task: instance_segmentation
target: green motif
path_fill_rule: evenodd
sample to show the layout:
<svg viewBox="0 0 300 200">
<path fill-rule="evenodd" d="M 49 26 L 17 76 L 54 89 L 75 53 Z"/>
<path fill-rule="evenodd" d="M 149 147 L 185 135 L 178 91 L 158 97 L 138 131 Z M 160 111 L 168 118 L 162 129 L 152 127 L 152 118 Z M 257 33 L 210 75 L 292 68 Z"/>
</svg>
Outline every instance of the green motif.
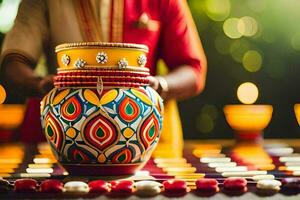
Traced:
<svg viewBox="0 0 300 200">
<path fill-rule="evenodd" d="M 75 154 L 75 159 L 79 161 L 82 161 L 83 160 L 82 156 L 78 153 Z"/>
<path fill-rule="evenodd" d="M 49 137 L 52 137 L 54 134 L 53 130 L 50 125 L 47 127 L 47 133 Z"/>
<path fill-rule="evenodd" d="M 75 111 L 75 107 L 73 103 L 70 103 L 67 108 L 67 112 L 70 114 L 74 113 Z"/>
<path fill-rule="evenodd" d="M 134 111 L 134 110 L 131 104 L 127 104 L 126 108 L 126 112 L 128 115 L 132 115 Z"/>
<path fill-rule="evenodd" d="M 155 133 L 155 127 L 156 126 L 152 125 L 149 131 L 149 135 L 151 139 L 154 135 Z"/>
<path fill-rule="evenodd" d="M 97 136 L 101 138 L 104 137 L 105 134 L 101 128 L 99 128 L 96 133 Z"/>
<path fill-rule="evenodd" d="M 125 154 L 121 154 L 118 159 L 120 162 L 124 161 L 126 159 L 126 155 Z"/>
</svg>

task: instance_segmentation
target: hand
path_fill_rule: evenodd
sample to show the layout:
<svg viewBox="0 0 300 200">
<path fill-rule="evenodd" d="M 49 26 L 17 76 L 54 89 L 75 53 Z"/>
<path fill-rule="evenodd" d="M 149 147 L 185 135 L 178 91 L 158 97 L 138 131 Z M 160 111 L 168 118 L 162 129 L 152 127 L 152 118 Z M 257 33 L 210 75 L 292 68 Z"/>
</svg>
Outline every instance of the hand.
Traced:
<svg viewBox="0 0 300 200">
<path fill-rule="evenodd" d="M 150 87 L 151 87 L 155 90 L 157 91 L 159 88 L 159 83 L 158 79 L 153 76 L 148 76 L 147 79 L 148 77 Z"/>
<path fill-rule="evenodd" d="M 47 94 L 50 90 L 54 88 L 54 75 L 49 75 L 45 77 L 39 82 L 38 87 L 39 90 L 41 95 L 43 95 Z"/>
</svg>

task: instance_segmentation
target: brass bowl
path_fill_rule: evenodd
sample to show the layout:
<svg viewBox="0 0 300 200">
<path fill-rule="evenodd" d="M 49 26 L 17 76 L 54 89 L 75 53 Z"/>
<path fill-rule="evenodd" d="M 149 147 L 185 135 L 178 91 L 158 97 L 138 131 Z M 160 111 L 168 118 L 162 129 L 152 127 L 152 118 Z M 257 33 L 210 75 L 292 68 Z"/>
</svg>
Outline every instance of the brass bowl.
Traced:
<svg viewBox="0 0 300 200">
<path fill-rule="evenodd" d="M 241 136 L 250 135 L 248 134 L 253 134 L 253 136 L 261 135 L 262 131 L 266 128 L 271 120 L 273 111 L 273 107 L 270 105 L 226 105 L 223 110 L 226 118 L 227 122 L 232 129 Z"/>
<path fill-rule="evenodd" d="M 0 104 L 0 129 L 11 130 L 15 129 L 19 127 L 23 121 L 25 110 L 25 105 L 19 104 Z"/>
<path fill-rule="evenodd" d="M 294 110 L 297 121 L 300 126 L 300 104 L 295 104 L 294 106 Z"/>
</svg>

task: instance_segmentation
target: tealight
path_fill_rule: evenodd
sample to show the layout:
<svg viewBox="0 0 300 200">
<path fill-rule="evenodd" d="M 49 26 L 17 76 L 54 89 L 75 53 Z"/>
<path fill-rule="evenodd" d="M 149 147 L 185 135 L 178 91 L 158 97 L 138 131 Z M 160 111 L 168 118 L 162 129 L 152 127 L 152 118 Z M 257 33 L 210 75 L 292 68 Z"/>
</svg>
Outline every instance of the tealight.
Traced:
<svg viewBox="0 0 300 200">
<path fill-rule="evenodd" d="M 225 162 L 223 163 L 227 162 L 230 162 L 231 160 L 232 159 L 227 157 L 223 158 L 207 157 L 202 157 L 204 158 L 200 158 L 200 162 L 203 163 L 210 163 L 217 162 L 215 163 Z"/>
<path fill-rule="evenodd" d="M 154 161 L 156 164 L 163 163 L 187 163 L 186 159 L 184 158 L 158 158 L 154 159 Z"/>
<path fill-rule="evenodd" d="M 53 169 L 51 168 L 27 168 L 26 171 L 27 173 L 32 174 L 49 174 L 53 173 Z"/>
<path fill-rule="evenodd" d="M 285 166 L 300 166 L 300 162 L 285 162 Z"/>
<path fill-rule="evenodd" d="M 157 167 L 162 168 L 177 167 L 186 167 L 184 168 L 189 167 L 193 166 L 189 163 L 159 163 L 158 165 L 157 163 Z"/>
<path fill-rule="evenodd" d="M 51 164 L 28 164 L 28 168 L 50 168 L 54 165 Z"/>
<path fill-rule="evenodd" d="M 50 178 L 51 176 L 50 174 L 46 173 L 33 173 L 35 174 L 29 173 L 20 173 L 20 177 L 25 178 Z"/>
<path fill-rule="evenodd" d="M 225 162 L 222 162 L 218 163 L 209 163 L 208 166 L 212 168 L 221 167 L 233 167 L 237 166 L 237 163 L 235 162 L 229 162 L 225 163 L 227 162 L 223 163 Z"/>
<path fill-rule="evenodd" d="M 253 171 L 237 172 L 223 172 L 221 175 L 224 177 L 250 177 L 258 175 L 266 175 L 267 173 L 267 171 L 259 171 L 253 170 Z"/>
<path fill-rule="evenodd" d="M 216 172 L 222 173 L 223 172 L 243 172 L 247 171 L 247 167 L 245 166 L 238 166 L 234 167 L 219 167 L 215 168 Z"/>
<path fill-rule="evenodd" d="M 188 173 L 192 173 L 196 172 L 197 169 L 194 167 L 187 167 L 183 168 L 179 167 L 172 167 L 168 168 L 163 168 L 163 171 L 167 172 L 169 174 L 181 174 Z"/>
<path fill-rule="evenodd" d="M 199 179 L 205 177 L 205 173 L 193 173 L 189 174 L 185 174 L 177 175 L 174 177 L 177 179 Z"/>
<path fill-rule="evenodd" d="M 275 176 L 271 174 L 266 174 L 268 175 L 257 175 L 250 178 L 255 181 L 264 180 L 274 180 L 275 178 Z"/>
<path fill-rule="evenodd" d="M 300 162 L 300 156 L 287 156 L 289 157 L 283 156 L 285 157 L 280 157 L 279 160 L 281 162 Z"/>
<path fill-rule="evenodd" d="M 57 162 L 54 160 L 52 160 L 48 158 L 34 158 L 33 161 L 35 164 L 52 164 Z"/>
<path fill-rule="evenodd" d="M 267 148 L 266 150 L 270 155 L 279 156 L 284 156 L 292 154 L 294 151 L 294 149 L 289 147 L 283 147 L 279 148 Z"/>
</svg>

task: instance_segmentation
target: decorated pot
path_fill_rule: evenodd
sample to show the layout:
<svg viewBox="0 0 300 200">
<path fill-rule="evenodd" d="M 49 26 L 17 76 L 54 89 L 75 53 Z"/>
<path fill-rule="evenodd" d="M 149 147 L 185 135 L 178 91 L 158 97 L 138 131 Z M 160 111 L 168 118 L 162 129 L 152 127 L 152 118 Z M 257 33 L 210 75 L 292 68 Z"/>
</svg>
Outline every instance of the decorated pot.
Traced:
<svg viewBox="0 0 300 200">
<path fill-rule="evenodd" d="M 81 175 L 119 175 L 132 174 L 147 162 L 159 139 L 162 126 L 163 102 L 159 95 L 148 85 L 147 78 L 149 71 L 145 66 L 147 47 L 142 45 L 114 43 L 77 43 L 60 45 L 56 49 L 59 65 L 58 73 L 55 79 L 55 88 L 44 97 L 41 103 L 41 119 L 45 135 L 58 161 L 70 174 Z"/>
</svg>

